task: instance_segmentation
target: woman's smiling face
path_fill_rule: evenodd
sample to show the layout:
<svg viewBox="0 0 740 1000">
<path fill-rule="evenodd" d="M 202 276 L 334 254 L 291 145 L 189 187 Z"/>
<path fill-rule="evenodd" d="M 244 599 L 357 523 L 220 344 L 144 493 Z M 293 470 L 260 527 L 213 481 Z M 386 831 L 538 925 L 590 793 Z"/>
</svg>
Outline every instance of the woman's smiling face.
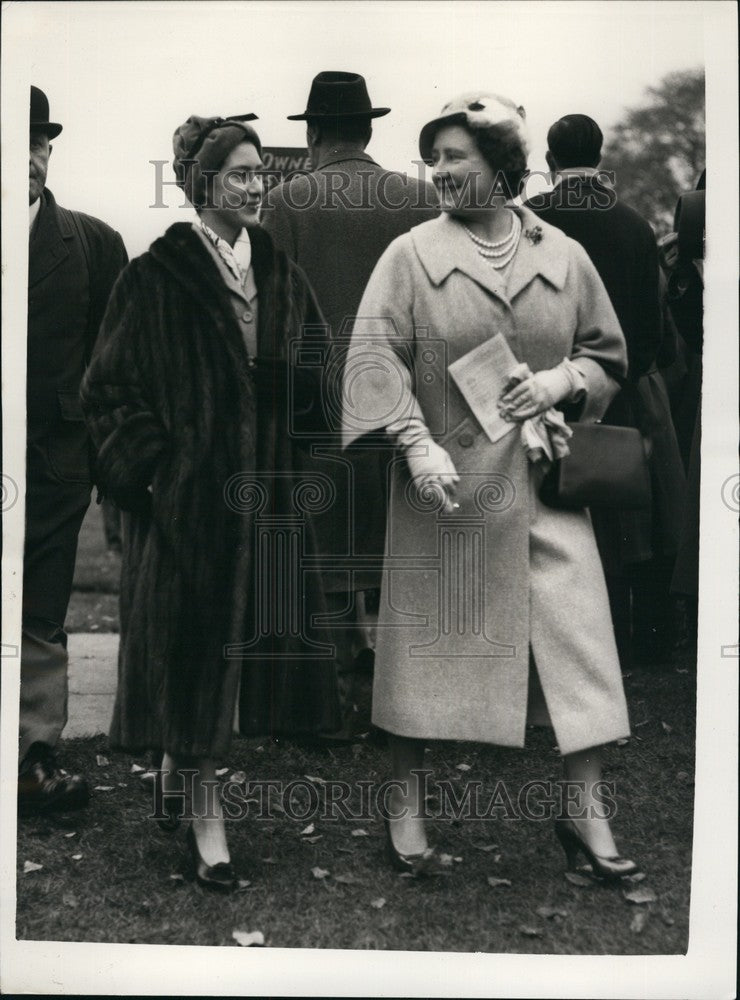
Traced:
<svg viewBox="0 0 740 1000">
<path fill-rule="evenodd" d="M 467 129 L 459 125 L 448 125 L 440 128 L 435 135 L 431 154 L 433 169 L 432 178 L 439 194 L 441 211 L 462 217 L 467 217 L 481 211 L 497 209 L 505 203 L 506 197 L 502 194 L 494 194 L 496 175 L 479 150 L 473 137 Z"/>
</svg>

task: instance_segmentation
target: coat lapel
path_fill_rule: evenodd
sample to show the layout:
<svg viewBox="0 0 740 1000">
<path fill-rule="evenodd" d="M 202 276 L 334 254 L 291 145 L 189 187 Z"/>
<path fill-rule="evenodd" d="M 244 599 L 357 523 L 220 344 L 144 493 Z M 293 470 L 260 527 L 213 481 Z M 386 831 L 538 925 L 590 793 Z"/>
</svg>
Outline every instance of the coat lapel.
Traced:
<svg viewBox="0 0 740 1000">
<path fill-rule="evenodd" d="M 68 243 L 74 236 L 68 221 L 61 215 L 51 192 L 45 190 L 42 196 L 43 200 L 29 246 L 29 289 L 45 278 L 70 256 Z"/>
<path fill-rule="evenodd" d="M 445 214 L 410 231 L 418 255 L 432 283 L 439 286 L 454 269 L 462 272 L 498 298 L 506 305 L 539 274 L 555 287 L 562 289 L 566 278 L 568 257 L 564 233 L 543 222 L 527 208 L 514 206 L 522 222 L 522 237 L 507 280 L 483 260 L 461 224 Z"/>
<path fill-rule="evenodd" d="M 562 290 L 567 276 L 568 264 L 567 238 L 562 231 L 545 223 L 526 207 L 514 207 L 522 222 L 522 232 L 518 249 L 512 265 L 507 284 L 507 292 L 509 300 L 513 300 L 536 276 L 541 276 L 557 289 Z"/>
</svg>

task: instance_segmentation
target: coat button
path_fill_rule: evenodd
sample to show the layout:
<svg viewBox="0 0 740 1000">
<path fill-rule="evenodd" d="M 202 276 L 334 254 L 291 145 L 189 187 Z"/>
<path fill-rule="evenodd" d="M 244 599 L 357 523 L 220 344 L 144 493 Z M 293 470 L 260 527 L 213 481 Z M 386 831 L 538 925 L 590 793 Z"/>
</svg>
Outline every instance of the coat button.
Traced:
<svg viewBox="0 0 740 1000">
<path fill-rule="evenodd" d="M 459 435 L 458 441 L 459 445 L 464 448 L 468 448 L 472 446 L 474 442 L 474 437 L 470 432 L 465 432 Z"/>
<path fill-rule="evenodd" d="M 249 310 L 245 310 L 242 315 L 242 319 L 244 322 L 248 322 L 252 320 L 253 316 L 252 312 Z"/>
</svg>

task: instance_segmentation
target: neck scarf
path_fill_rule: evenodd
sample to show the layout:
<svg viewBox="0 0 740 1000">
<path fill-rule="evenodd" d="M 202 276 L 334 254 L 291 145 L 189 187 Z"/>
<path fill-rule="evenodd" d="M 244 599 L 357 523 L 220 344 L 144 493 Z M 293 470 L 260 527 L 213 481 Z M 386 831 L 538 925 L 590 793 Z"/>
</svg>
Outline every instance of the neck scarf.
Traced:
<svg viewBox="0 0 740 1000">
<path fill-rule="evenodd" d="M 217 234 L 199 218 L 197 223 L 205 235 L 213 245 L 221 258 L 239 283 L 243 286 L 251 264 L 251 243 L 246 228 L 242 228 L 233 248 L 229 244 L 229 243 Z"/>
</svg>

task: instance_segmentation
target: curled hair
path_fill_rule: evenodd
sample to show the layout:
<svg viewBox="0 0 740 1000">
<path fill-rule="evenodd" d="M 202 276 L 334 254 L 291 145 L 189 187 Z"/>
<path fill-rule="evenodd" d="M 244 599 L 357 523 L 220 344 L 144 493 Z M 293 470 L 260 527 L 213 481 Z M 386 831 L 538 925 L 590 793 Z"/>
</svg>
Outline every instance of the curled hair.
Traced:
<svg viewBox="0 0 740 1000">
<path fill-rule="evenodd" d="M 505 121 L 496 124 L 480 127 L 466 123 L 462 126 L 470 133 L 481 155 L 496 177 L 506 197 L 513 200 L 518 194 L 522 181 L 527 173 L 527 154 L 518 131 L 513 123 Z"/>
</svg>

